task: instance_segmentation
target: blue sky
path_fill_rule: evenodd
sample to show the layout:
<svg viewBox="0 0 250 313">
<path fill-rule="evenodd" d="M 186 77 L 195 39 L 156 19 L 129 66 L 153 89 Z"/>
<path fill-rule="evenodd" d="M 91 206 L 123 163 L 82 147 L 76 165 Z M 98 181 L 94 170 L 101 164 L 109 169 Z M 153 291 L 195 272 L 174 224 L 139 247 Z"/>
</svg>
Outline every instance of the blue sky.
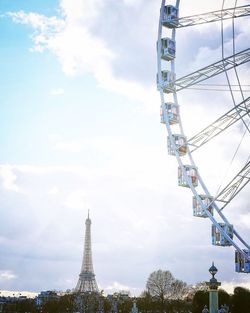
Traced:
<svg viewBox="0 0 250 313">
<path fill-rule="evenodd" d="M 159 96 L 155 87 L 156 56 L 155 47 L 160 3 L 149 1 L 108 1 L 93 0 L 27 1 L 0 1 L 0 28 L 1 48 L 0 79 L 1 93 L 0 136 L 1 156 L 0 184 L 2 225 L 0 232 L 0 289 L 38 291 L 48 289 L 64 290 L 74 288 L 80 270 L 83 245 L 84 223 L 89 208 L 92 220 L 94 267 L 98 284 L 107 292 L 127 288 L 137 295 L 145 286 L 148 275 L 159 268 L 170 270 L 178 278 L 192 284 L 207 279 L 207 270 L 213 260 L 218 265 L 220 278 L 228 288 L 236 284 L 248 284 L 247 278 L 233 273 L 233 249 L 220 249 L 210 246 L 210 222 L 192 218 L 191 193 L 177 187 L 177 168 L 175 159 L 167 155 L 166 140 L 166 131 L 159 122 Z M 218 59 L 220 55 L 219 25 L 208 25 L 188 30 L 180 30 L 177 35 L 177 64 L 178 76 Z M 211 121 L 232 104 L 228 94 L 215 93 L 211 102 L 211 93 L 185 91 L 180 96 L 185 129 L 190 135 Z M 236 147 L 240 134 L 233 132 L 227 137 L 220 138 L 195 156 L 206 182 L 215 192 L 229 163 L 232 144 Z M 243 234 L 247 237 L 250 221 L 248 210 L 249 201 L 246 190 L 236 205 L 238 216 L 233 209 L 228 213 Z M 206 8 L 194 1 L 182 5 L 183 15 L 221 8 L 216 0 L 206 3 Z M 240 21 L 237 25 L 237 47 L 243 48 L 248 42 L 247 25 Z M 240 74 L 243 80 L 247 83 L 249 69 L 245 67 Z M 242 147 L 242 160 L 248 151 L 247 141 Z M 230 36 L 227 45 L 229 51 L 231 43 Z M 210 151 L 219 151 L 216 155 Z"/>
</svg>

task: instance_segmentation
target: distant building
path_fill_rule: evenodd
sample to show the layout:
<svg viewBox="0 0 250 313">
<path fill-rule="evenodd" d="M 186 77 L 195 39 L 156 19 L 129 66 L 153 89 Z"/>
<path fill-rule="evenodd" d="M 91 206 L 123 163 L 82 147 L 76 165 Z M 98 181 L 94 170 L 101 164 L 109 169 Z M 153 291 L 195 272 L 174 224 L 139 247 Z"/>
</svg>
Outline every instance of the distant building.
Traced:
<svg viewBox="0 0 250 313">
<path fill-rule="evenodd" d="M 14 293 L 10 294 L 5 292 L 5 293 L 0 292 L 0 313 L 5 312 L 6 305 L 9 308 L 15 305 L 15 303 L 20 302 L 28 301 L 33 302 L 34 300 L 34 298 L 31 298 L 21 294 L 22 293 Z"/>
<path fill-rule="evenodd" d="M 36 301 L 36 305 L 40 306 L 49 301 L 58 300 L 59 300 L 60 297 L 56 291 L 43 291 L 37 296 Z"/>
</svg>

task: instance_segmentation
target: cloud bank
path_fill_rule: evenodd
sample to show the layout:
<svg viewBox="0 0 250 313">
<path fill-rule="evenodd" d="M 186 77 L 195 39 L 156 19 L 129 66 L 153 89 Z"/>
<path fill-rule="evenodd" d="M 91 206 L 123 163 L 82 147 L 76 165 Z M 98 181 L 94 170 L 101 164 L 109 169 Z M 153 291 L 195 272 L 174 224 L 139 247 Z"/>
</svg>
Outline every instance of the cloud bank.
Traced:
<svg viewBox="0 0 250 313">
<path fill-rule="evenodd" d="M 221 249 L 210 246 L 210 221 L 192 218 L 191 193 L 177 187 L 177 168 L 175 159 L 167 155 L 165 129 L 159 129 L 155 116 L 159 106 L 159 97 L 155 89 L 156 56 L 155 47 L 160 3 L 149 1 L 121 1 L 79 0 L 75 1 L 63 0 L 59 2 L 57 15 L 49 17 L 35 12 L 20 11 L 7 13 L 15 23 L 31 27 L 31 53 L 51 53 L 59 63 L 64 74 L 69 77 L 90 77 L 94 79 L 98 87 L 139 105 L 141 109 L 138 114 L 134 136 L 104 135 L 86 135 L 88 129 L 83 127 L 84 137 L 70 139 L 60 134 L 54 138 L 51 154 L 58 152 L 64 157 L 77 155 L 82 161 L 82 165 L 60 165 L 2 164 L 0 171 L 0 189 L 3 226 L 1 230 L 1 266 L 3 278 L 0 286 L 13 288 L 34 290 L 45 289 L 65 289 L 74 287 L 80 270 L 83 245 L 84 221 L 88 209 L 91 208 L 94 266 L 98 283 L 107 291 L 129 288 L 137 293 L 144 288 L 148 275 L 159 268 L 171 270 L 175 277 L 191 283 L 207 279 L 212 255 L 219 270 L 218 278 L 225 281 L 228 285 L 242 283 L 243 279 L 233 272 L 233 249 Z M 220 58 L 220 30 L 217 25 L 189 29 L 189 36 L 184 29 L 178 33 L 177 67 L 179 76 Z M 196 93 L 192 91 L 185 91 L 179 96 L 186 133 L 191 135 L 222 114 L 232 103 L 229 95 Z M 236 128 L 216 140 L 195 156 L 201 172 L 210 188 L 215 193 L 233 153 L 232 148 L 237 146 L 243 130 Z M 249 198 L 246 190 L 229 212 L 229 216 L 237 225 L 244 237 L 248 236 L 249 216 L 247 210 Z M 194 1 L 183 3 L 182 10 L 186 15 L 208 10 L 221 9 L 215 0 L 205 4 Z M 236 38 L 237 46 L 243 49 L 248 35 L 245 26 L 239 21 Z M 129 117 L 123 117 L 119 123 L 129 129 L 133 124 L 131 120 L 132 113 L 128 112 Z M 67 91 L 51 86 L 51 95 L 64 97 Z M 249 149 L 247 139 L 242 147 L 242 155 L 247 155 Z M 246 68 L 241 74 L 242 81 L 247 81 Z M 145 111 L 153 114 L 149 120 L 144 116 Z M 233 40 L 228 40 L 225 47 L 229 50 Z M 105 116 L 105 108 L 98 113 Z M 240 159 L 234 169 L 241 165 Z M 147 122 L 141 122 L 142 116 Z"/>
</svg>

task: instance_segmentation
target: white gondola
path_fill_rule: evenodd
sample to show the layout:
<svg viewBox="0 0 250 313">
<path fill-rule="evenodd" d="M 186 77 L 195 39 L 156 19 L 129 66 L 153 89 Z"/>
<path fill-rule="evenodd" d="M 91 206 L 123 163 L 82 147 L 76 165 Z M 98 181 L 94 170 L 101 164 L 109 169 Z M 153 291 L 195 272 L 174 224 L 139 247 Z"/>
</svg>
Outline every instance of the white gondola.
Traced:
<svg viewBox="0 0 250 313">
<path fill-rule="evenodd" d="M 174 81 L 176 80 L 176 76 L 175 73 L 167 70 L 163 70 L 162 72 L 161 70 L 162 80 L 163 81 L 159 81 L 158 73 L 157 76 L 157 84 L 158 90 L 163 90 L 163 92 L 168 93 L 174 93 L 175 91 L 175 86 Z"/>
<path fill-rule="evenodd" d="M 170 125 L 177 124 L 179 121 L 179 106 L 177 104 L 169 102 L 170 103 L 164 103 L 163 109 L 161 106 L 161 123 L 167 124 L 166 123 L 164 116 L 163 111 L 164 110 L 168 118 L 169 123 Z"/>
<path fill-rule="evenodd" d="M 175 7 L 171 5 L 168 5 L 164 7 L 164 10 L 162 18 L 162 25 L 163 25 L 169 28 L 174 28 L 178 26 L 178 24 L 179 10 Z"/>
<path fill-rule="evenodd" d="M 214 225 L 212 225 L 212 244 L 218 246 L 230 246 L 232 245 L 224 235 L 225 234 L 220 233 L 219 229 Z M 233 225 L 228 225 L 223 223 L 219 223 L 220 226 L 226 233 L 232 240 L 233 238 Z"/>
<path fill-rule="evenodd" d="M 242 254 L 237 251 L 235 251 L 235 271 L 241 273 L 250 273 L 250 261 L 242 255 Z M 243 249 L 243 250 L 250 258 L 250 250 Z"/>
<path fill-rule="evenodd" d="M 187 153 L 187 141 L 185 136 L 177 134 L 173 134 L 172 137 L 175 143 L 175 147 L 174 144 L 173 146 L 169 137 L 168 138 L 168 153 L 171 155 L 175 155 L 177 150 L 180 156 L 182 156 Z"/>
<path fill-rule="evenodd" d="M 208 216 L 204 208 L 204 207 L 209 211 L 212 216 L 213 214 L 213 206 L 210 204 L 213 202 L 213 198 L 206 195 L 199 195 L 200 200 L 201 198 L 202 206 L 195 196 L 193 198 L 193 216 L 198 217 L 207 218 Z"/>
<path fill-rule="evenodd" d="M 175 58 L 176 52 L 176 46 L 175 41 L 169 38 L 165 38 L 161 39 L 161 58 L 167 61 L 173 60 Z"/>
<path fill-rule="evenodd" d="M 188 180 L 186 180 L 186 177 L 181 168 L 182 167 L 178 167 L 178 185 L 184 187 L 190 187 L 188 181 L 189 180 L 193 186 L 193 187 L 197 187 L 198 185 L 197 169 L 195 166 L 187 165 L 183 165 L 184 169 L 185 173 L 186 172 Z"/>
</svg>

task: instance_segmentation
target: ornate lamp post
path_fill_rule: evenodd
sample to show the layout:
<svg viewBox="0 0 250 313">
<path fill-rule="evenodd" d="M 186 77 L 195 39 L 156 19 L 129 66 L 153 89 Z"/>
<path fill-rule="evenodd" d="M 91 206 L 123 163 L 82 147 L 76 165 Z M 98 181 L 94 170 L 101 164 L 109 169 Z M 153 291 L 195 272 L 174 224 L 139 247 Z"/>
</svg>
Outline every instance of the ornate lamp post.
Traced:
<svg viewBox="0 0 250 313">
<path fill-rule="evenodd" d="M 217 281 L 217 279 L 213 276 L 215 276 L 218 270 L 217 269 L 214 265 L 214 262 L 213 262 L 211 267 L 210 267 L 209 271 L 212 276 L 212 277 L 209 282 L 206 282 L 206 284 L 209 288 L 209 313 L 217 313 L 218 311 L 218 288 L 221 284 L 221 283 Z"/>
</svg>

